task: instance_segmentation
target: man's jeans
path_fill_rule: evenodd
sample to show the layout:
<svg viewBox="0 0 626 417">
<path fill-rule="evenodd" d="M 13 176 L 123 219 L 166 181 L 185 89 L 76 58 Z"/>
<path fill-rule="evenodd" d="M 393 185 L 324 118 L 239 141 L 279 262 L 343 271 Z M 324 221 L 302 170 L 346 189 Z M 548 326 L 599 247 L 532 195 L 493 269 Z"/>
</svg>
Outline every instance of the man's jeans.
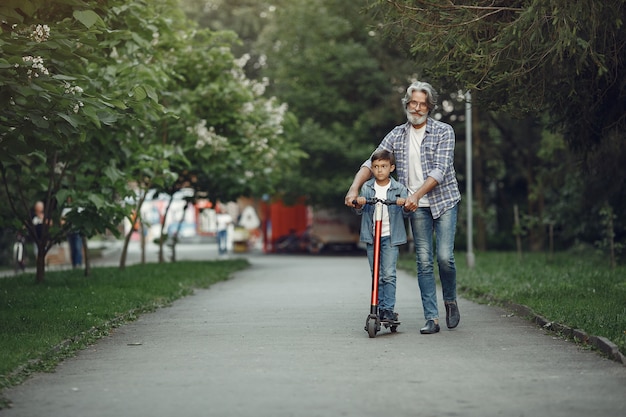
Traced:
<svg viewBox="0 0 626 417">
<path fill-rule="evenodd" d="M 381 237 L 379 273 L 378 298 L 378 303 L 379 311 L 384 310 L 394 311 L 396 296 L 396 265 L 399 252 L 399 247 L 390 245 L 390 236 Z M 372 274 L 374 270 L 374 244 L 367 244 L 367 254 Z"/>
<path fill-rule="evenodd" d="M 425 320 L 439 319 L 436 292 L 436 283 L 434 273 L 433 244 L 433 233 L 435 234 L 437 259 L 444 301 L 451 301 L 456 300 L 456 271 L 454 255 L 454 246 L 458 207 L 458 203 L 437 219 L 433 219 L 430 208 L 419 208 L 411 215 L 410 222 L 415 246 L 418 282 L 420 290 Z"/>
</svg>

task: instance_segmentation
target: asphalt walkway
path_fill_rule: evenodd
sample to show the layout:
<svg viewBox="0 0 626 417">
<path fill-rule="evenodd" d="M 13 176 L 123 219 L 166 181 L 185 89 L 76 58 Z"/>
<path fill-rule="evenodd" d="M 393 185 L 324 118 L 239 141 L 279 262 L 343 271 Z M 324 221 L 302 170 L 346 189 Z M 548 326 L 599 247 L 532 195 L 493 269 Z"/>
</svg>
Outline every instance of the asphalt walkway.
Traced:
<svg viewBox="0 0 626 417">
<path fill-rule="evenodd" d="M 4 394 L 13 402 L 13 408 L 0 411 L 0 415 L 8 417 L 209 416 L 301 417 L 324 416 L 514 416 L 573 417 L 595 415 L 606 417 L 626 416 L 626 367 L 545 332 L 533 324 L 502 309 L 460 299 L 461 322 L 458 328 L 433 335 L 419 335 L 423 320 L 416 279 L 411 274 L 399 273 L 397 309 L 403 322 L 395 335 L 384 329 L 372 340 L 363 329 L 369 308 L 370 280 L 366 256 L 328 257 L 250 255 L 251 267 L 228 280 L 196 293 L 113 331 L 111 335 L 60 364 L 55 372 L 38 374 Z"/>
</svg>

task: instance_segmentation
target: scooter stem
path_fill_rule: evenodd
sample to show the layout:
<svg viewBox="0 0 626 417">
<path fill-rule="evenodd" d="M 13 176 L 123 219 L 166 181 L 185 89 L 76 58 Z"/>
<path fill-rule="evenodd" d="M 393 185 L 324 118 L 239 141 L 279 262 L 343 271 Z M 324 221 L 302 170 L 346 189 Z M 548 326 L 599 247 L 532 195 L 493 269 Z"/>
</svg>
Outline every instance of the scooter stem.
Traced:
<svg viewBox="0 0 626 417">
<path fill-rule="evenodd" d="M 371 298 L 371 313 L 376 315 L 378 306 L 378 289 L 380 265 L 380 250 L 382 227 L 382 221 L 383 205 L 381 202 L 377 202 L 375 206 L 374 219 L 375 223 L 374 228 L 374 237 L 373 260 L 373 270 Z"/>
</svg>

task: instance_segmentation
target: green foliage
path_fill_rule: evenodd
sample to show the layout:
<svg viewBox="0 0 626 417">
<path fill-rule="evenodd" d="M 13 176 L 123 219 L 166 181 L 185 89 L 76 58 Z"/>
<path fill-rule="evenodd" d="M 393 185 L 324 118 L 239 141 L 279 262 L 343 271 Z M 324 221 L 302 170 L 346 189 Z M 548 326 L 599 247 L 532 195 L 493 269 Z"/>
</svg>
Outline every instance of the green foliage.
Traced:
<svg viewBox="0 0 626 417">
<path fill-rule="evenodd" d="M 124 321 L 132 320 L 139 314 L 166 305 L 179 298 L 193 293 L 193 288 L 207 288 L 213 283 L 227 279 L 234 272 L 249 266 L 246 260 L 190 262 L 171 264 L 150 264 L 131 266 L 123 271 L 113 268 L 96 268 L 88 280 L 78 270 L 49 272 L 46 284 L 36 284 L 25 275 L 0 279 L 0 390 L 19 382 L 39 366 L 52 366 L 65 356 L 71 354 L 85 344 L 106 334 L 110 329 Z M 70 341 L 66 351 L 54 349 L 66 341 Z"/>
<path fill-rule="evenodd" d="M 589 250 L 582 253 L 557 253 L 550 262 L 545 254 L 525 254 L 521 261 L 514 252 L 488 252 L 476 254 L 476 266 L 469 270 L 463 262 L 457 262 L 457 282 L 459 290 L 465 295 L 478 300 L 515 303 L 528 306 L 536 313 L 552 321 L 574 328 L 583 330 L 589 334 L 606 337 L 617 345 L 622 353 L 626 353 L 626 273 L 624 266 L 613 269 Z M 415 261 L 414 254 L 404 256 L 401 262 L 402 268 L 411 271 L 415 271 Z M 464 257 L 456 256 L 459 260 Z"/>
<path fill-rule="evenodd" d="M 22 19 L 5 27 L 0 35 L 0 48 L 4 64 L 0 74 L 0 101 L 6 110 L 0 116 L 0 166 L 3 185 L 3 200 L 9 202 L 2 214 L 2 223 L 27 229 L 40 248 L 37 279 L 43 280 L 43 259 L 50 245 L 63 239 L 67 229 L 61 221 L 61 213 L 69 196 L 73 197 L 74 207 L 84 208 L 72 223 L 88 236 L 108 229 L 115 233 L 120 219 L 126 213 L 115 201 L 127 193 L 127 179 L 120 169 L 120 157 L 133 148 L 132 141 L 121 140 L 120 131 L 128 131 L 131 124 L 139 132 L 162 110 L 154 91 L 159 88 L 157 71 L 145 55 L 147 47 L 153 39 L 150 21 L 153 16 L 137 1 L 128 6 L 121 0 L 97 3 L 59 1 L 33 4 L 33 9 L 20 9 Z M 30 208 L 36 200 L 43 200 L 46 208 L 43 234 L 37 237 L 30 222 Z M 114 30 L 121 18 L 128 22 L 134 18 L 137 26 L 149 28 L 140 34 Z M 115 49 L 124 53 L 124 62 L 113 61 L 110 55 Z M 119 147 L 111 147 L 111 141 L 116 139 Z"/>
<path fill-rule="evenodd" d="M 519 130 L 506 124 L 504 139 L 496 145 L 485 141 L 482 150 L 500 150 L 505 157 L 510 146 L 520 157 L 520 162 L 504 164 L 505 185 L 519 185 L 502 194 L 514 194 L 516 200 L 526 200 L 524 211 L 540 225 L 547 220 L 556 224 L 567 235 L 594 241 L 593 230 L 599 230 L 598 212 L 607 199 L 619 214 L 624 210 L 623 188 L 626 176 L 621 168 L 626 160 L 626 152 L 621 144 L 626 123 L 626 54 L 620 53 L 626 45 L 626 8 L 623 0 L 596 1 L 528 0 L 497 2 L 478 0 L 471 4 L 442 2 L 434 0 L 379 0 L 370 2 L 372 11 L 376 12 L 385 33 L 392 39 L 410 50 L 416 62 L 422 63 L 426 76 L 472 91 L 479 111 L 489 109 L 499 114 L 491 120 L 477 119 L 482 126 L 507 118 L 538 121 L 544 140 L 549 129 L 569 145 L 568 151 L 554 148 L 539 139 L 536 125 L 527 125 L 531 134 L 527 136 L 523 128 L 509 138 L 506 134 Z M 624 235 L 623 221 L 616 219 L 616 235 L 620 241 Z M 543 239 L 538 230 L 531 238 L 535 246 Z M 511 201 L 507 198 L 495 200 L 499 207 L 503 201 Z M 578 227 L 585 230 L 584 234 L 574 231 Z M 516 147 L 508 144 L 509 139 L 515 141 Z M 517 174 L 523 181 L 514 181 Z"/>
<path fill-rule="evenodd" d="M 73 212 L 71 224 L 87 236 L 109 230 L 116 234 L 120 219 L 131 214 L 121 203 L 126 197 L 135 197 L 128 184 L 135 184 L 144 193 L 151 188 L 175 191 L 186 184 L 178 178 L 196 178 L 195 185 L 204 186 L 223 198 L 235 198 L 243 194 L 257 196 L 271 192 L 303 155 L 283 132 L 295 123 L 281 102 L 263 96 L 266 81 L 258 82 L 247 79 L 242 69 L 243 63 L 232 55 L 231 48 L 239 42 L 233 33 L 200 30 L 186 18 L 177 0 L 139 1 L 117 0 L 93 1 L 54 0 L 46 2 L 7 2 L 0 10 L 0 17 L 6 20 L 0 34 L 0 103 L 5 110 L 0 115 L 0 170 L 3 186 L 0 195 L 7 204 L 0 206 L 0 225 L 15 229 L 26 228 L 41 247 L 37 279 L 42 281 L 45 251 L 53 244 L 64 238 L 67 228 L 60 220 L 63 208 L 82 208 Z M 44 234 L 37 237 L 31 224 L 30 208 L 37 199 L 44 201 L 46 208 Z"/>
<path fill-rule="evenodd" d="M 283 193 L 293 197 L 304 196 L 311 204 L 331 206 L 339 204 L 360 164 L 367 158 L 377 143 L 396 122 L 401 113 L 398 94 L 394 89 L 396 84 L 404 86 L 407 75 L 406 67 L 407 61 L 399 58 L 395 49 L 385 48 L 367 15 L 362 13 L 365 1 L 349 2 L 333 0 L 300 1 L 276 1 L 275 6 L 265 19 L 266 23 L 255 44 L 255 50 L 261 51 L 260 73 L 273 81 L 269 86 L 270 92 L 286 102 L 300 122 L 301 129 L 292 133 L 308 157 L 301 166 L 298 174 L 283 183 Z M 396 79 L 392 74 L 403 74 Z"/>
</svg>

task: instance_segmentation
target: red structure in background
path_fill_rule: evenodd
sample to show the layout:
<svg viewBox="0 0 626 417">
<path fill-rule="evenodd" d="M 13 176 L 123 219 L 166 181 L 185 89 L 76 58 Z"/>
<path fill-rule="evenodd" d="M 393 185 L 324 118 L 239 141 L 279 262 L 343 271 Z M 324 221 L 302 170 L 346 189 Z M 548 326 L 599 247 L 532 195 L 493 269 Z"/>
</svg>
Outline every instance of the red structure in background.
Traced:
<svg viewBox="0 0 626 417">
<path fill-rule="evenodd" d="M 275 251 L 275 243 L 280 238 L 294 232 L 298 235 L 301 235 L 311 223 L 311 217 L 309 208 L 303 204 L 298 204 L 290 206 L 284 205 L 282 201 L 278 201 L 270 203 L 262 203 L 262 208 L 264 216 L 263 226 L 264 232 L 263 250 L 267 253 Z"/>
</svg>

